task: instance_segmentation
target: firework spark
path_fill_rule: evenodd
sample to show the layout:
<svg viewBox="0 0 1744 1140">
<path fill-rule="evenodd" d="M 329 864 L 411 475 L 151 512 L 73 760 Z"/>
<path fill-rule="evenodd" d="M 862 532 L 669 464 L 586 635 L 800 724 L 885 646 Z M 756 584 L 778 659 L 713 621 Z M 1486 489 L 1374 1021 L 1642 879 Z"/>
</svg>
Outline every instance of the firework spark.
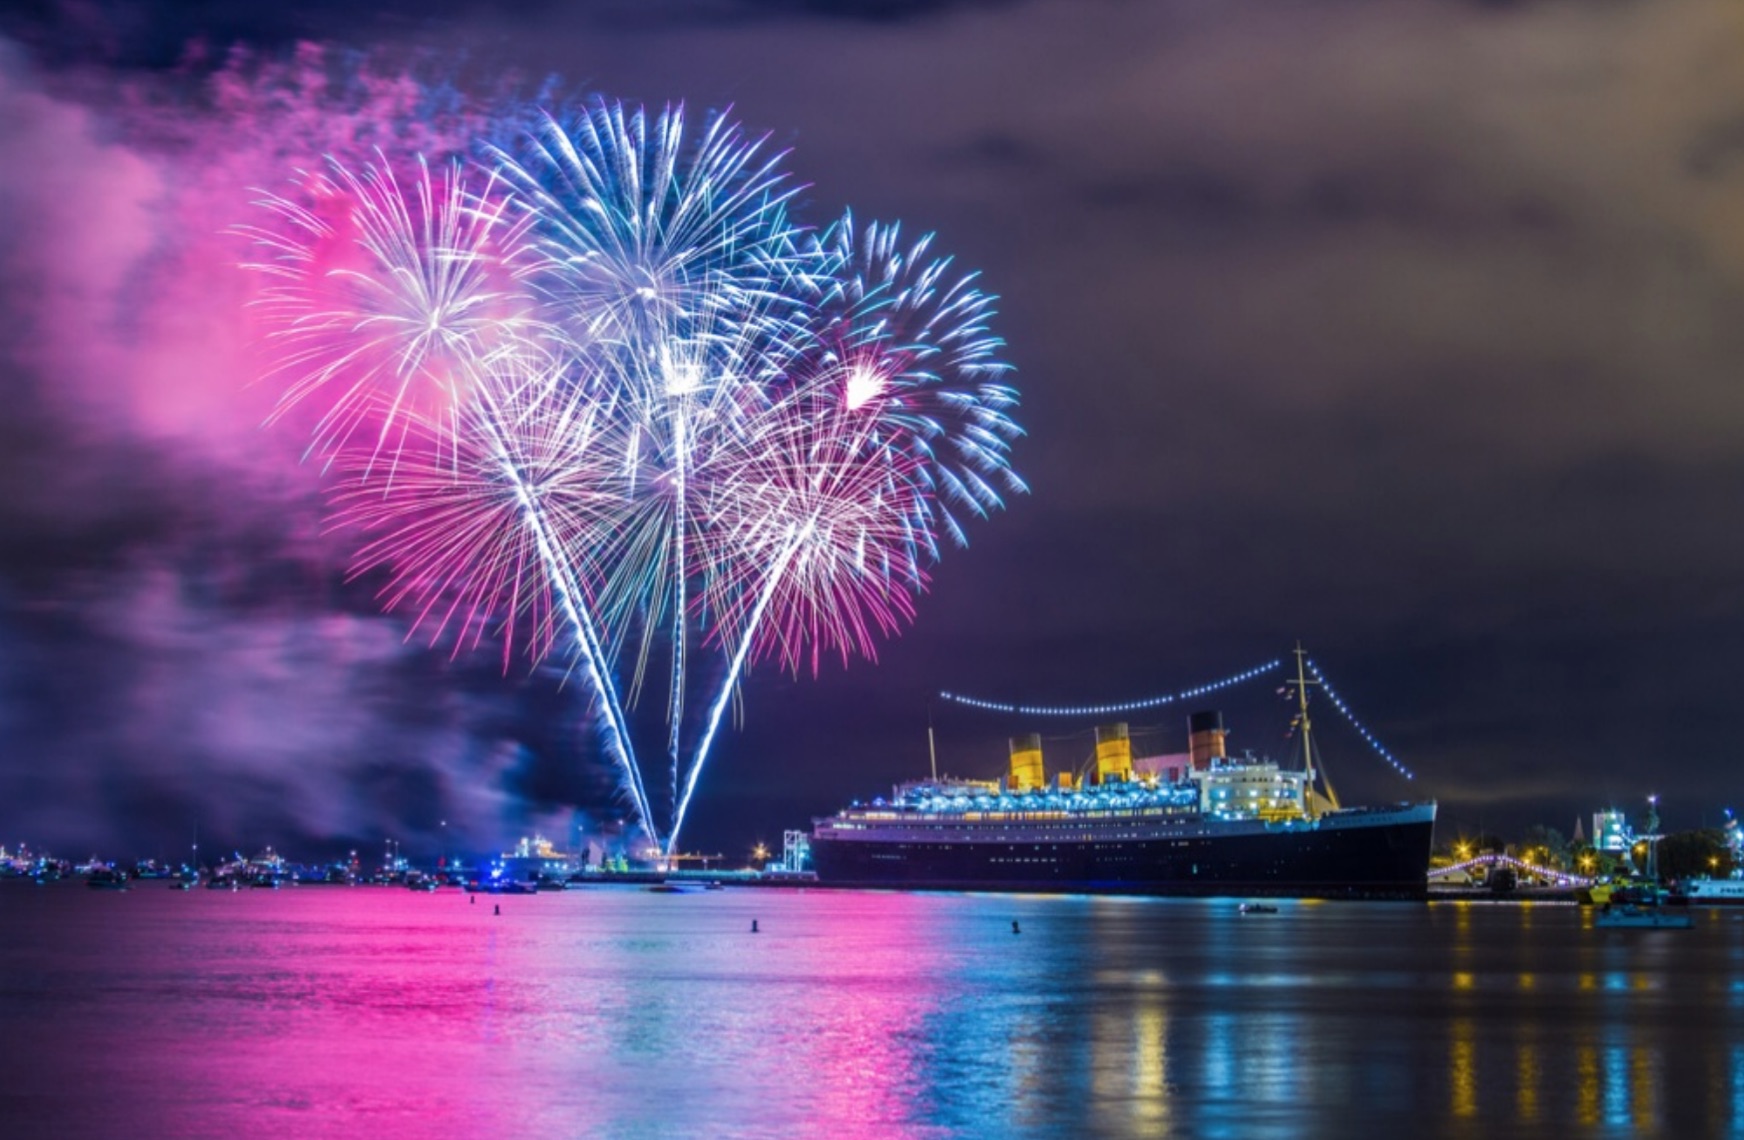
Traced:
<svg viewBox="0 0 1744 1140">
<path fill-rule="evenodd" d="M 1002 492 L 1023 493 L 1027 488 L 1010 466 L 1010 445 L 1022 432 L 1009 415 L 1018 403 L 1016 391 L 1005 381 L 1011 368 L 998 358 L 1003 343 L 989 329 L 996 299 L 976 288 L 974 275 L 953 277 L 951 259 L 932 257 L 930 234 L 905 250 L 900 243 L 900 226 L 872 223 L 858 229 L 850 212 L 817 239 L 829 265 L 832 288 L 821 304 L 818 364 L 837 371 L 844 405 L 871 409 L 883 422 L 883 437 L 893 449 L 909 452 L 921 465 L 920 495 L 913 504 L 920 515 L 937 522 L 958 546 L 968 542 L 956 511 L 966 509 L 978 517 L 1002 506 Z M 925 552 L 933 560 L 940 554 L 935 545 Z"/>
<path fill-rule="evenodd" d="M 496 194 L 492 179 L 474 190 L 461 166 L 452 163 L 438 176 L 420 159 L 408 186 L 382 158 L 356 172 L 332 160 L 327 172 L 300 180 L 293 195 L 266 195 L 261 201 L 280 224 L 248 228 L 264 256 L 250 265 L 270 281 L 259 302 L 277 349 L 277 365 L 286 382 L 279 404 L 281 414 L 304 403 L 322 403 L 312 448 L 325 455 L 337 453 L 373 427 L 372 457 L 398 454 L 397 431 L 410 422 L 455 417 L 470 402 L 466 386 L 478 362 L 532 334 L 529 305 L 515 279 L 525 226 L 504 216 L 509 197 Z M 458 436 L 458 425 L 450 422 L 446 434 Z"/>
</svg>

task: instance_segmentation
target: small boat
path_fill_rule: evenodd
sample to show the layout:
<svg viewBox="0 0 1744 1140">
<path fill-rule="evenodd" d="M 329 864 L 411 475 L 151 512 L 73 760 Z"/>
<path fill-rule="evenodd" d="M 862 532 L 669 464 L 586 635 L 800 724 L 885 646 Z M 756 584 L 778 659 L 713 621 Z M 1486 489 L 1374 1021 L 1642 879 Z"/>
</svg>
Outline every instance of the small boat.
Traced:
<svg viewBox="0 0 1744 1140">
<path fill-rule="evenodd" d="M 501 894 L 523 895 L 537 893 L 532 885 L 522 882 L 510 880 L 501 880 L 482 883 L 475 882 L 469 883 L 465 889 L 470 893 Z"/>
<path fill-rule="evenodd" d="M 1275 914 L 1279 910 L 1276 906 L 1264 904 L 1246 903 L 1239 906 L 1239 913 L 1244 915 L 1257 914 Z"/>
<path fill-rule="evenodd" d="M 702 884 L 668 880 L 663 882 L 646 886 L 646 890 L 656 893 L 695 893 L 703 888 Z"/>
<path fill-rule="evenodd" d="M 87 885 L 90 889 L 117 891 L 125 891 L 129 889 L 127 875 L 122 872 L 111 870 L 99 870 L 92 873 L 87 880 Z"/>
<path fill-rule="evenodd" d="M 1609 904 L 1594 914 L 1594 928 L 1626 928 L 1689 929 L 1693 927 L 1693 916 L 1683 911 L 1668 911 L 1656 905 Z"/>
</svg>

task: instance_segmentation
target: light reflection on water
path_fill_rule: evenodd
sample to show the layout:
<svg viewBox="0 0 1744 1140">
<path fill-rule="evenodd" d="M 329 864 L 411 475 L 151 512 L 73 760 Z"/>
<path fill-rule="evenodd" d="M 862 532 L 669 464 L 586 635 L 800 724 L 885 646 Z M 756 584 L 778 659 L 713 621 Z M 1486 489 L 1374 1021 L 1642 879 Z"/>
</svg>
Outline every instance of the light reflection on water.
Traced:
<svg viewBox="0 0 1744 1140">
<path fill-rule="evenodd" d="M 1625 1126 L 1631 1122 L 1627 1073 L 1627 1048 L 1618 1041 L 1622 1034 L 1615 1031 L 1607 1031 L 1606 1035 L 1603 1093 L 1604 1119 L 1607 1124 L 1614 1126 Z"/>
<path fill-rule="evenodd" d="M 1281 903 L 1278 915 L 1240 916 L 1233 902 L 737 890 L 673 896 L 610 887 L 500 901 L 376 888 L 181 893 L 143 886 L 124 895 L 2 884 L 0 896 L 0 1133 L 9 1136 L 378 1136 L 1344 1136 L 1394 1130 L 1410 1136 L 1727 1135 L 1744 1129 L 1744 925 L 1726 911 L 1699 912 L 1694 931 L 1601 931 L 1575 908 Z"/>
<path fill-rule="evenodd" d="M 1576 1048 L 1577 1089 L 1576 1122 L 1583 1126 L 1591 1126 L 1599 1122 L 1599 1095 L 1601 1086 L 1599 1074 L 1597 1049 L 1592 1044 L 1582 1043 Z"/>
<path fill-rule="evenodd" d="M 1731 1052 L 1731 1102 L 1729 1118 L 1735 1124 L 1744 1120 L 1744 1046 L 1734 1046 Z"/>
</svg>

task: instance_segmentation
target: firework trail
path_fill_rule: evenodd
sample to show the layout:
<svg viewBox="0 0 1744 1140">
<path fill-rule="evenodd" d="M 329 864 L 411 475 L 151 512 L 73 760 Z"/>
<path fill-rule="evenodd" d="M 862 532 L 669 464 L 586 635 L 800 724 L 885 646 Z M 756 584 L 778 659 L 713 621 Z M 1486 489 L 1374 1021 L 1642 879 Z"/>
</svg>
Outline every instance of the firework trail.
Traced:
<svg viewBox="0 0 1744 1140">
<path fill-rule="evenodd" d="M 279 415 L 314 406 L 310 452 L 337 469 L 339 518 L 369 534 L 356 565 L 387 572 L 383 600 L 459 648 L 492 636 L 539 659 L 570 635 L 601 712 L 603 732 L 647 834 L 662 843 L 618 695 L 621 665 L 634 703 L 662 649 L 669 655 L 666 744 L 670 805 L 664 849 L 671 856 L 722 717 L 747 667 L 763 656 L 794 672 L 830 653 L 875 658 L 875 642 L 908 624 L 941 540 L 963 543 L 962 514 L 985 515 L 1024 486 L 1008 465 L 1016 398 L 989 327 L 993 299 L 930 252 L 930 238 L 902 248 L 897 226 L 856 226 L 851 216 L 814 235 L 788 217 L 796 187 L 759 140 L 718 114 L 691 128 L 681 107 L 654 113 L 598 99 L 566 118 L 549 115 L 515 154 L 486 147 L 488 168 L 451 167 L 439 179 L 419 162 L 400 177 L 384 157 L 354 173 L 339 165 L 262 201 L 274 223 L 254 230 L 282 392 Z M 715 652 L 722 672 L 697 722 L 685 719 L 692 673 Z M 696 730 L 686 765 L 686 725 Z"/>
<path fill-rule="evenodd" d="M 534 282 L 579 351 L 603 355 L 619 378 L 631 434 L 626 454 L 631 506 L 603 593 L 622 630 L 641 615 L 631 694 L 640 693 L 655 638 L 664 631 L 670 658 L 667 705 L 669 790 L 676 823 L 690 634 L 690 601 L 698 526 L 694 491 L 696 466 L 735 427 L 734 404 L 779 374 L 803 328 L 804 301 L 789 287 L 817 257 L 801 248 L 785 209 L 796 188 L 778 167 L 779 155 L 763 157 L 764 139 L 750 139 L 724 116 L 711 116 L 691 140 L 682 106 L 657 114 L 595 99 L 566 126 L 552 117 L 519 161 L 499 152 L 506 175 L 527 200 L 541 270 Z"/>
<path fill-rule="evenodd" d="M 646 827 L 653 820 L 601 639 L 593 625 L 579 577 L 567 560 L 565 491 L 576 486 L 547 476 L 589 436 L 585 431 L 562 441 L 568 452 L 552 451 L 550 429 L 570 426 L 556 398 L 560 368 L 545 358 L 524 292 L 514 287 L 524 227 L 506 220 L 507 197 L 493 194 L 494 179 L 474 193 L 457 165 L 439 183 L 421 161 L 410 197 L 384 160 L 355 173 L 333 161 L 330 173 L 303 182 L 301 199 L 271 195 L 261 202 L 282 224 L 249 230 L 266 256 L 251 265 L 272 281 L 260 302 L 275 326 L 279 371 L 290 377 L 279 402 L 280 415 L 318 396 L 325 399 L 310 448 L 328 461 L 339 460 L 350 482 L 342 493 L 356 522 L 389 527 L 396 573 L 389 600 L 419 599 L 421 620 L 437 615 L 438 595 L 454 598 L 435 623 L 439 632 L 461 612 L 461 639 L 479 636 L 484 615 L 506 598 L 509 613 L 532 613 L 535 645 L 552 641 L 543 598 L 553 598 L 573 629 L 584 673 L 604 712 L 606 741 Z M 382 561 L 389 548 L 379 539 L 362 553 L 363 567 Z"/>
<path fill-rule="evenodd" d="M 728 668 L 707 713 L 669 836 L 669 854 L 677 849 L 677 837 L 727 703 L 748 660 L 761 651 L 797 673 L 808 655 L 814 673 L 824 650 L 835 648 L 845 662 L 854 651 L 875 660 L 875 633 L 893 634 L 913 618 L 913 596 L 925 587 L 927 574 L 914 555 L 919 544 L 911 508 L 921 467 L 911 455 L 882 448 L 872 436 L 877 422 L 863 407 L 849 407 L 840 398 L 840 385 L 823 383 L 804 387 L 767 409 L 719 462 L 725 478 L 710 480 L 711 550 L 710 598 L 722 645 L 732 646 Z"/>
<path fill-rule="evenodd" d="M 940 525 L 958 545 L 967 542 L 953 506 L 983 515 L 1003 502 L 996 480 L 1015 493 L 1026 489 L 1009 464 L 1010 444 L 1021 432 L 1008 413 L 1018 403 L 988 326 L 995 299 L 973 287 L 973 277 L 951 278 L 949 259 L 930 259 L 930 236 L 903 250 L 897 226 L 868 225 L 858 232 L 850 213 L 817 239 L 813 248 L 821 266 L 804 283 L 824 283 L 814 302 L 815 342 L 799 366 L 812 376 L 800 396 L 787 403 L 788 419 L 726 465 L 736 476 L 720 482 L 745 503 L 722 507 L 721 517 L 733 520 L 723 566 L 746 554 L 750 571 L 766 578 L 761 591 L 726 591 L 715 606 L 737 646 L 704 727 L 668 839 L 673 848 L 722 711 L 744 665 L 763 648 L 797 672 L 808 644 L 814 673 L 827 646 L 875 658 L 872 630 L 892 634 L 913 617 L 912 596 L 926 585 L 925 565 L 937 560 Z"/>
<path fill-rule="evenodd" d="M 795 674 L 808 663 L 815 674 L 824 652 L 834 649 L 845 663 L 853 653 L 876 659 L 876 634 L 892 634 L 913 617 L 913 596 L 925 586 L 926 572 L 915 551 L 922 545 L 912 504 L 925 473 L 913 455 L 890 449 L 876 439 L 879 423 L 870 409 L 843 404 L 837 384 L 812 384 L 769 406 L 703 474 L 709 488 L 710 606 L 721 642 L 748 645 L 751 658 L 768 655 Z M 766 625 L 750 616 L 759 608 L 769 609 L 775 618 Z M 772 599 L 768 607 L 750 602 L 752 597 Z"/>
</svg>

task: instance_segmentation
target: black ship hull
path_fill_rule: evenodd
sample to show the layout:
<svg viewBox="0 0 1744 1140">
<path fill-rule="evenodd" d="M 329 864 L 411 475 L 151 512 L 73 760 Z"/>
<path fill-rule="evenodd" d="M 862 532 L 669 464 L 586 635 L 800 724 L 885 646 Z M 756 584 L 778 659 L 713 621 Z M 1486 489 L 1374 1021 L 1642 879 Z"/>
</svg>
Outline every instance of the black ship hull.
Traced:
<svg viewBox="0 0 1744 1140">
<path fill-rule="evenodd" d="M 1073 840 L 1017 834 L 970 839 L 929 839 L 921 835 L 836 834 L 822 825 L 813 836 L 811 851 L 820 886 L 868 888 L 1199 896 L 1425 899 L 1433 824 L 1433 804 L 1323 821 L 1318 826 L 1287 828 L 1200 826 L 1142 837 Z"/>
</svg>

